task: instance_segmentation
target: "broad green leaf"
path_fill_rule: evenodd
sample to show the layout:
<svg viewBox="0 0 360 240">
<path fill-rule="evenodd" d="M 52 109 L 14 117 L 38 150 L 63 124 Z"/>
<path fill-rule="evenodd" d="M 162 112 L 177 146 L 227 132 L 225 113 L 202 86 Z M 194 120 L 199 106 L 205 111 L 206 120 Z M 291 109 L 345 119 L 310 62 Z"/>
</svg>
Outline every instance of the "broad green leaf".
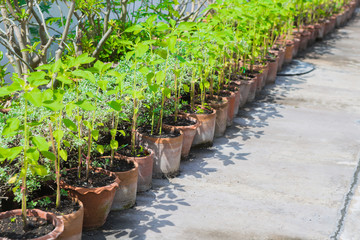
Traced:
<svg viewBox="0 0 360 240">
<path fill-rule="evenodd" d="M 92 129 L 92 125 L 89 121 L 85 120 L 83 121 L 84 127 L 85 125 L 88 129 Z"/>
<path fill-rule="evenodd" d="M 0 90 L 0 97 L 7 96 L 11 94 L 12 93 L 14 92 L 10 90 L 9 87 L 1 87 Z"/>
<path fill-rule="evenodd" d="M 176 51 L 176 47 L 177 37 L 175 36 L 173 36 L 169 38 L 168 41 L 168 47 L 170 51 L 170 52 L 175 53 Z"/>
<path fill-rule="evenodd" d="M 66 113 L 68 116 L 72 116 L 73 115 L 73 111 L 76 107 L 76 105 L 71 102 L 72 103 L 68 103 L 66 106 Z"/>
<path fill-rule="evenodd" d="M 8 181 L 9 184 L 13 184 L 17 182 L 18 176 L 18 174 L 15 174 L 15 175 L 11 177 Z"/>
<path fill-rule="evenodd" d="M 64 131 L 60 129 L 58 129 L 53 132 L 53 136 L 57 142 L 60 142 L 64 136 Z"/>
<path fill-rule="evenodd" d="M 104 80 L 99 80 L 98 83 L 99 87 L 105 92 L 107 89 L 107 87 L 108 81 Z"/>
<path fill-rule="evenodd" d="M 63 119 L 63 121 L 65 125 L 68 129 L 72 131 L 77 132 L 77 130 L 78 130 L 76 125 L 72 120 L 68 119 Z"/>
<path fill-rule="evenodd" d="M 40 155 L 39 151 L 35 148 L 32 148 L 28 149 L 26 153 L 27 153 L 27 155 L 28 159 L 32 160 L 32 162 L 31 160 L 32 164 L 36 164 L 36 163 L 39 159 Z"/>
<path fill-rule="evenodd" d="M 44 107 L 54 112 L 58 112 L 64 108 L 65 107 L 64 104 L 61 103 L 57 101 L 51 100 L 47 101 L 44 101 L 43 104 Z"/>
<path fill-rule="evenodd" d="M 185 84 L 182 85 L 184 92 L 188 93 L 189 92 L 190 92 L 189 86 Z"/>
<path fill-rule="evenodd" d="M 156 82 L 157 84 L 161 84 L 165 79 L 166 76 L 164 71 L 160 70 L 162 71 L 158 71 L 156 74 Z"/>
<path fill-rule="evenodd" d="M 140 43 L 135 47 L 135 56 L 136 58 L 140 58 L 148 51 L 149 47 L 150 46 Z"/>
<path fill-rule="evenodd" d="M 69 147 L 71 147 L 71 145 L 68 141 L 64 140 L 63 141 L 64 146 Z"/>
<path fill-rule="evenodd" d="M 67 161 L 68 156 L 66 151 L 63 149 L 62 148 L 59 152 L 60 157 L 65 161 Z"/>
<path fill-rule="evenodd" d="M 87 53 L 85 53 L 81 55 L 77 57 L 76 57 L 74 62 L 75 66 L 79 66 L 84 64 L 88 64 L 94 61 L 96 59 L 92 57 L 89 57 Z"/>
<path fill-rule="evenodd" d="M 111 129 L 110 132 L 112 137 L 115 137 L 117 132 L 116 129 Z"/>
<path fill-rule="evenodd" d="M 95 141 L 97 141 L 99 137 L 99 130 L 95 130 L 97 129 L 93 130 L 92 129 L 91 134 L 92 136 Z"/>
<path fill-rule="evenodd" d="M 44 176 L 48 175 L 48 173 L 46 167 L 42 165 L 35 165 L 37 166 L 33 166 L 32 168 L 36 174 L 40 176 Z"/>
<path fill-rule="evenodd" d="M 130 58 L 134 55 L 135 51 L 130 51 L 126 53 L 126 59 L 128 62 Z"/>
<path fill-rule="evenodd" d="M 17 134 L 17 130 L 19 129 L 20 124 L 20 120 L 16 118 L 11 118 L 6 121 L 6 124 L 2 132 L 2 135 L 7 136 L 13 136 Z"/>
<path fill-rule="evenodd" d="M 116 150 L 118 147 L 118 142 L 115 140 L 111 140 L 110 145 L 111 149 L 112 149 Z"/>
<path fill-rule="evenodd" d="M 76 102 L 78 103 L 74 103 L 81 108 L 86 111 L 92 111 L 96 110 L 96 107 L 87 100 L 82 100 L 80 101 Z"/>
<path fill-rule="evenodd" d="M 139 31 L 143 30 L 143 27 L 140 25 L 134 25 L 130 27 L 125 30 L 124 32 L 130 32 Z"/>
<path fill-rule="evenodd" d="M 167 51 L 164 49 L 157 49 L 156 48 L 155 53 L 164 59 L 168 58 L 167 57 Z"/>
<path fill-rule="evenodd" d="M 96 147 L 98 152 L 101 154 L 104 154 L 104 147 L 101 145 L 97 145 L 97 147 Z"/>
<path fill-rule="evenodd" d="M 41 153 L 44 157 L 49 159 L 53 161 L 55 161 L 56 157 L 55 154 L 49 151 L 41 151 Z"/>
<path fill-rule="evenodd" d="M 118 111 L 118 112 L 122 110 L 121 104 L 120 104 L 116 101 L 112 101 L 108 103 L 109 106 L 116 111 Z"/>
<path fill-rule="evenodd" d="M 171 89 L 167 88 L 164 88 L 163 91 L 164 95 L 168 98 L 172 97 L 171 96 Z"/>
<path fill-rule="evenodd" d="M 35 136 L 31 138 L 33 144 L 41 151 L 47 151 L 49 149 L 49 145 L 45 138 L 40 136 Z"/>
<path fill-rule="evenodd" d="M 72 84 L 73 82 L 68 76 L 60 75 L 59 75 L 55 78 L 61 82 L 63 82 L 65 84 Z"/>
<path fill-rule="evenodd" d="M 24 93 L 24 98 L 26 99 L 35 106 L 38 107 L 40 107 L 42 104 L 42 93 L 38 88 L 34 88 L 31 92 L 28 92 Z"/>
<path fill-rule="evenodd" d="M 73 75 L 80 78 L 86 79 L 93 83 L 97 82 L 96 81 L 96 79 L 94 75 L 90 71 L 78 70 L 80 69 L 73 71 L 72 70 L 72 75 Z"/>
</svg>

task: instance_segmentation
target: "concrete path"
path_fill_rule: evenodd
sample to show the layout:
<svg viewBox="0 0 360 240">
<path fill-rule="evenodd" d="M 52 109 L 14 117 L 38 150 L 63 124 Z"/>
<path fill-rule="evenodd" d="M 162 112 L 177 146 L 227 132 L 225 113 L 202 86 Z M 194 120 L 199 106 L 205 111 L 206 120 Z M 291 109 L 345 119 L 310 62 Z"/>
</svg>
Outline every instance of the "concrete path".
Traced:
<svg viewBox="0 0 360 240">
<path fill-rule="evenodd" d="M 225 137 L 216 139 L 212 148 L 193 151 L 191 160 L 182 163 L 180 177 L 168 180 L 154 180 L 153 190 L 139 195 L 136 207 L 122 212 L 110 214 L 107 222 L 102 229 L 84 233 L 84 239 L 235 239 L 251 240 L 274 239 L 349 239 L 360 240 L 360 205 L 360 191 L 357 186 L 359 170 L 360 126 L 360 16 L 343 28 L 337 31 L 327 40 L 312 47 L 302 60 L 314 64 L 317 68 L 312 72 L 302 76 L 290 77 L 278 77 L 276 85 L 267 87 L 255 102 L 246 106 L 239 114 L 232 127 L 227 130 Z"/>
</svg>

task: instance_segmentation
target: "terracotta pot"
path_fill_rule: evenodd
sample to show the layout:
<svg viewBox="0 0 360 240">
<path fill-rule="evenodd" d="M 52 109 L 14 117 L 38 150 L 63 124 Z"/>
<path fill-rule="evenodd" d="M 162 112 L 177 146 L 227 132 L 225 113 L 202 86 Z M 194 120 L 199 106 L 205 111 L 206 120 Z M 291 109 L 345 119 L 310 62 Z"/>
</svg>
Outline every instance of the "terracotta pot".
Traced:
<svg viewBox="0 0 360 240">
<path fill-rule="evenodd" d="M 279 58 L 277 67 L 277 71 L 280 71 L 282 68 L 284 62 L 285 56 L 285 50 L 282 48 L 280 48 L 278 52 L 278 56 Z"/>
<path fill-rule="evenodd" d="M 300 45 L 300 41 L 302 41 L 297 37 L 296 36 L 293 40 L 294 44 L 292 55 L 294 59 L 297 55 L 299 50 Z"/>
<path fill-rule="evenodd" d="M 228 113 L 229 103 L 227 99 L 223 97 L 219 97 L 222 99 L 222 102 L 220 103 L 213 101 L 207 103 L 212 107 L 212 108 L 216 110 L 216 114 L 215 129 L 214 136 L 216 137 L 220 137 L 224 135 L 226 130 L 227 124 L 227 119 Z"/>
<path fill-rule="evenodd" d="M 315 39 L 319 40 L 322 40 L 325 35 L 325 28 L 326 24 L 324 23 L 319 23 L 319 29 L 318 27 L 317 38 Z"/>
<path fill-rule="evenodd" d="M 176 137 L 153 137 L 140 133 L 139 134 L 139 140 L 141 144 L 150 149 L 154 151 L 153 176 L 153 178 L 174 177 L 178 175 L 180 166 L 181 154 L 183 139 L 183 134 L 180 130 L 163 128 L 164 131 L 167 130 L 171 132 L 177 132 L 181 134 Z"/>
<path fill-rule="evenodd" d="M 308 38 L 308 46 L 310 46 L 314 44 L 316 39 L 316 37 L 315 33 L 316 33 L 314 25 L 309 25 L 305 28 L 307 28 L 307 30 L 309 33 L 310 34 Z"/>
<path fill-rule="evenodd" d="M 55 227 L 53 231 L 49 233 L 48 234 L 38 238 L 33 238 L 33 240 L 48 240 L 57 239 L 64 229 L 64 225 L 63 221 L 54 214 L 52 213 L 46 212 L 36 209 L 28 209 L 27 212 L 27 216 L 35 217 L 39 217 L 40 218 L 45 219 L 53 224 L 54 228 Z M 1 212 L 0 215 L 0 219 L 4 219 L 13 217 L 14 216 L 21 216 L 21 209 L 16 209 L 11 211 Z M 7 238 L 0 238 L 3 239 L 9 239 Z"/>
<path fill-rule="evenodd" d="M 56 217 L 60 218 L 64 223 L 64 230 L 62 234 L 60 235 L 58 239 L 65 240 L 81 240 L 82 238 L 83 221 L 84 215 L 84 207 L 82 202 L 75 198 L 72 198 L 72 200 L 78 203 L 80 207 L 77 211 L 70 214 L 59 216 Z"/>
<path fill-rule="evenodd" d="M 251 82 L 246 80 L 242 80 L 241 82 L 240 89 L 241 98 L 239 99 L 241 100 L 239 106 L 239 108 L 243 107 L 246 104 L 250 90 L 251 86 Z"/>
<path fill-rule="evenodd" d="M 118 154 L 121 158 L 128 160 L 135 161 L 138 165 L 138 175 L 137 188 L 137 192 L 143 192 L 148 190 L 151 189 L 152 183 L 153 165 L 154 153 L 151 149 L 145 148 L 145 152 L 149 154 L 143 157 L 131 157 Z"/>
<path fill-rule="evenodd" d="M 139 171 L 139 164 L 132 159 L 125 158 L 121 158 L 120 156 L 115 156 L 116 161 L 129 161 L 133 163 L 135 167 L 129 171 L 119 172 L 113 172 L 118 178 L 120 180 L 119 187 L 116 191 L 113 202 L 111 207 L 111 211 L 118 211 L 127 209 L 132 207 L 135 205 L 136 199 L 137 188 Z"/>
<path fill-rule="evenodd" d="M 120 181 L 115 174 L 100 168 L 96 168 L 94 171 L 99 172 L 116 177 L 114 182 L 111 184 L 103 187 L 89 188 L 71 186 L 63 181 L 60 182 L 63 189 L 67 190 L 70 196 L 79 199 L 83 203 L 84 207 L 84 218 L 83 227 L 87 229 L 94 229 L 100 227 L 104 224 L 109 213 L 112 205 L 116 190 L 118 188 Z"/>
<path fill-rule="evenodd" d="M 250 85 L 250 89 L 248 95 L 247 102 L 251 102 L 255 99 L 257 87 L 257 83 L 258 81 L 257 76 L 255 76 L 249 80 Z"/>
<path fill-rule="evenodd" d="M 163 125 L 166 127 L 171 128 L 175 128 L 182 131 L 183 135 L 183 140 L 181 154 L 181 159 L 185 160 L 186 159 L 188 158 L 193 141 L 196 134 L 196 131 L 200 124 L 198 120 L 192 117 L 183 115 L 178 115 L 178 117 L 182 118 L 186 118 L 196 123 L 194 125 L 186 126 L 173 126 L 165 124 Z"/>
<path fill-rule="evenodd" d="M 287 64 L 288 64 L 292 61 L 293 55 L 294 41 L 290 40 L 288 40 L 286 44 L 285 55 L 284 63 Z"/>
<path fill-rule="evenodd" d="M 269 69 L 266 81 L 267 85 L 268 84 L 276 83 L 275 82 L 277 74 L 277 69 L 278 69 L 277 67 L 279 58 L 277 56 L 276 59 L 268 61 L 269 63 Z"/>
<path fill-rule="evenodd" d="M 335 26 L 336 28 L 340 28 L 342 25 L 342 17 L 343 13 L 342 12 L 336 15 L 336 21 Z"/>
<path fill-rule="evenodd" d="M 336 24 L 336 16 L 331 16 L 330 19 L 329 33 L 334 31 Z"/>
<path fill-rule="evenodd" d="M 325 26 L 324 35 L 326 35 L 331 31 L 330 27 L 331 29 L 331 22 L 328 18 L 325 22 Z"/>
<path fill-rule="evenodd" d="M 299 47 L 299 51 L 303 51 L 306 50 L 308 43 L 308 39 L 309 41 L 310 35 L 311 35 L 309 31 L 304 31 L 302 34 L 302 35 Z"/>
<path fill-rule="evenodd" d="M 233 83 L 228 84 L 231 86 L 236 88 L 230 90 L 235 93 L 234 113 L 234 118 L 238 113 L 241 99 L 240 84 L 240 83 L 233 82 Z"/>
<path fill-rule="evenodd" d="M 195 118 L 199 121 L 200 125 L 197 129 L 193 142 L 192 146 L 212 146 L 214 137 L 216 121 L 216 110 L 212 109 L 213 112 L 210 114 L 184 114 Z"/>
<path fill-rule="evenodd" d="M 263 69 L 263 70 L 262 74 L 263 72 L 262 85 L 261 83 L 262 87 L 263 88 L 266 84 L 266 80 L 268 75 L 269 69 L 269 64 L 267 61 L 266 63 L 263 67 L 262 65 Z"/>
</svg>

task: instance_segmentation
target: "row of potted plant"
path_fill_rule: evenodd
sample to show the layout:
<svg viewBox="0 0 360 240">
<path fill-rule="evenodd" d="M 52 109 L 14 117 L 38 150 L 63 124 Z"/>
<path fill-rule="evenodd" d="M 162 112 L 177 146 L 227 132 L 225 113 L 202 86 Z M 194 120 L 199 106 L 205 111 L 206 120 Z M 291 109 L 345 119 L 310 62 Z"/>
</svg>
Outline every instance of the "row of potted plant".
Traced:
<svg viewBox="0 0 360 240">
<path fill-rule="evenodd" d="M 0 88 L 0 96 L 13 96 L 13 106 L 7 114 L 1 115 L 0 124 L 3 137 L 0 141 L 0 161 L 7 184 L 21 200 L 21 210 L 2 213 L 0 219 L 7 219 L 7 225 L 22 220 L 24 235 L 36 221 L 28 215 L 48 219 L 52 224 L 65 223 L 65 231 L 61 238 L 81 238 L 82 227 L 95 228 L 102 226 L 111 210 L 122 210 L 134 205 L 137 192 L 150 190 L 152 178 L 175 177 L 179 172 L 181 160 L 188 157 L 192 146 L 210 146 L 215 138 L 223 135 L 239 109 L 247 102 L 253 101 L 256 95 L 266 84 L 275 82 L 277 72 L 297 54 L 317 39 L 321 39 L 335 27 L 344 24 L 354 13 L 356 2 L 340 0 L 294 1 L 248 1 L 231 0 L 209 5 L 209 13 L 197 22 L 157 22 L 156 15 L 139 24 L 131 26 L 124 31 L 138 36 L 135 41 L 122 40 L 122 44 L 127 50 L 123 60 L 115 67 L 110 63 L 104 63 L 84 54 L 76 57 L 66 56 L 60 61 L 42 66 L 25 76 L 12 75 L 12 84 Z M 30 182 L 53 186 L 55 194 L 52 204 L 45 198 L 35 199 L 29 195 Z M 74 214 L 64 214 L 65 200 L 67 194 L 77 210 Z M 41 207 L 42 202 L 44 210 L 50 210 L 48 205 L 52 205 L 53 211 L 61 216 L 60 220 L 53 214 L 28 209 L 29 204 L 33 207 Z M 63 225 L 51 231 L 53 239 L 57 237 L 64 229 Z M 43 89 L 51 83 L 51 88 Z"/>
</svg>

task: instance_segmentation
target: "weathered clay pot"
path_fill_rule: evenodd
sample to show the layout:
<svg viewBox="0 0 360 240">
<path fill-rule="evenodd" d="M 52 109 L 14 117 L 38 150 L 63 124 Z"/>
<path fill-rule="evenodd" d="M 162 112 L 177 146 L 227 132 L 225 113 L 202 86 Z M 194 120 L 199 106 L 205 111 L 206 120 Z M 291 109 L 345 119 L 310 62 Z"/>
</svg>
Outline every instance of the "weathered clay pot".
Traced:
<svg viewBox="0 0 360 240">
<path fill-rule="evenodd" d="M 288 40 L 286 44 L 285 54 L 284 61 L 285 64 L 289 64 L 292 61 L 293 55 L 294 41 L 290 40 Z"/>
<path fill-rule="evenodd" d="M 228 103 L 227 119 L 226 124 L 227 122 L 227 126 L 231 126 L 233 123 L 234 116 L 235 100 L 236 94 L 234 92 L 226 90 L 222 90 L 221 92 L 225 94 L 230 94 L 230 95 L 226 97 L 224 95 L 224 98 L 228 101 L 229 105 Z"/>
<path fill-rule="evenodd" d="M 279 58 L 277 67 L 277 71 L 280 71 L 282 68 L 284 62 L 285 56 L 285 49 L 281 48 L 279 48 L 278 55 Z"/>
<path fill-rule="evenodd" d="M 266 64 L 262 66 L 262 72 L 263 76 L 261 86 L 262 89 L 266 84 L 266 80 L 268 75 L 269 69 L 269 64 L 267 61 Z"/>
<path fill-rule="evenodd" d="M 183 134 L 180 130 L 163 128 L 163 131 L 174 132 L 180 133 L 180 135 L 176 137 L 153 137 L 139 132 L 139 142 L 146 147 L 154 151 L 153 175 L 153 178 L 174 177 L 178 175 L 180 166 L 182 146 L 183 140 Z"/>
<path fill-rule="evenodd" d="M 212 108 L 216 110 L 216 114 L 215 129 L 214 136 L 216 137 L 220 137 L 224 135 L 226 130 L 227 124 L 227 120 L 229 104 L 228 100 L 226 98 L 220 97 L 220 99 L 222 99 L 221 103 L 220 103 L 213 101 L 208 102 L 208 103 Z"/>
<path fill-rule="evenodd" d="M 249 80 L 250 88 L 248 95 L 247 102 L 251 102 L 255 99 L 257 87 L 257 83 L 258 81 L 257 76 L 255 76 Z"/>
<path fill-rule="evenodd" d="M 336 24 L 336 16 L 331 16 L 330 19 L 329 33 L 334 31 Z"/>
<path fill-rule="evenodd" d="M 298 37 L 294 37 L 293 41 L 294 43 L 294 44 L 292 55 L 294 59 L 297 55 L 299 50 L 300 42 L 301 41 Z"/>
<path fill-rule="evenodd" d="M 143 192 L 148 190 L 152 188 L 152 183 L 153 165 L 154 153 L 151 149 L 145 148 L 144 150 L 147 154 L 146 156 L 142 157 L 131 157 L 118 154 L 120 157 L 129 161 L 133 161 L 137 163 L 138 165 L 138 175 L 137 188 L 137 192 Z"/>
<path fill-rule="evenodd" d="M 137 162 L 132 159 L 124 158 L 117 156 L 115 156 L 116 161 L 130 161 L 134 164 L 134 168 L 128 171 L 120 172 L 113 172 L 120 180 L 119 187 L 116 191 L 113 202 L 111 207 L 111 211 L 117 211 L 124 210 L 130 208 L 135 205 L 136 199 L 137 188 L 139 171 L 139 166 Z"/>
<path fill-rule="evenodd" d="M 60 235 L 58 239 L 65 240 L 81 240 L 82 236 L 83 223 L 84 213 L 84 207 L 82 202 L 75 198 L 72 198 L 72 200 L 78 203 L 80 207 L 76 212 L 70 214 L 59 216 L 56 217 L 60 218 L 64 223 L 64 230 L 62 234 Z"/>
<path fill-rule="evenodd" d="M 340 28 L 342 25 L 342 18 L 343 12 L 342 12 L 336 15 L 336 22 L 335 26 L 336 28 Z"/>
<path fill-rule="evenodd" d="M 310 35 L 311 35 L 309 31 L 304 31 L 302 34 L 302 35 L 299 47 L 299 51 L 303 51 L 306 50 L 308 43 L 308 39 L 309 41 Z"/>
<path fill-rule="evenodd" d="M 181 159 L 185 160 L 186 159 L 188 158 L 193 141 L 196 134 L 196 131 L 200 124 L 198 120 L 192 117 L 183 115 L 178 115 L 179 118 L 186 118 L 196 123 L 194 125 L 186 126 L 173 126 L 165 124 L 163 125 L 166 127 L 171 128 L 175 128 L 181 130 L 183 134 L 183 141 L 181 153 Z"/>
<path fill-rule="evenodd" d="M 46 212 L 36 209 L 28 209 L 27 212 L 27 216 L 40 217 L 38 218 L 46 219 L 46 220 L 51 222 L 55 228 L 54 229 L 53 231 L 48 234 L 38 238 L 34 238 L 31 240 L 48 240 L 57 239 L 64 229 L 64 225 L 63 221 L 54 214 L 52 213 Z M 23 210 L 19 209 L 9 211 L 3 212 L 0 213 L 0 219 L 4 219 L 13 217 L 14 216 L 20 216 Z M 12 239 L 4 238 L 0 238 L 5 240 L 6 239 L 10 240 Z"/>
<path fill-rule="evenodd" d="M 112 184 L 102 187 L 90 188 L 78 187 L 72 186 L 62 181 L 61 182 L 61 187 L 67 191 L 71 197 L 77 198 L 83 203 L 84 207 L 84 216 L 83 227 L 87 229 L 94 229 L 100 227 L 104 224 L 109 213 L 111 208 L 116 191 L 119 185 L 120 181 L 115 174 L 100 168 L 97 168 L 93 170 L 99 172 L 116 177 L 114 182 Z"/>
<path fill-rule="evenodd" d="M 216 121 L 216 110 L 212 108 L 212 113 L 210 114 L 185 114 L 197 119 L 199 121 L 200 125 L 197 129 L 193 142 L 192 146 L 212 146 L 214 137 Z"/>
<path fill-rule="evenodd" d="M 229 84 L 231 89 L 229 89 L 235 93 L 235 97 L 234 112 L 234 117 L 238 114 L 241 98 L 240 85 L 241 83 L 234 82 L 230 82 Z M 228 88 L 228 86 L 224 86 L 227 88 Z"/>
<path fill-rule="evenodd" d="M 276 83 L 275 82 L 277 74 L 277 72 L 278 66 L 277 68 L 279 58 L 277 56 L 276 59 L 271 60 L 267 61 L 269 62 L 269 69 L 266 82 L 268 84 Z"/>
<path fill-rule="evenodd" d="M 243 80 L 242 82 L 241 80 L 240 91 L 241 96 L 240 101 L 241 99 L 239 106 L 239 108 L 243 107 L 246 104 L 250 90 L 251 86 L 251 82 L 246 80 Z"/>
<path fill-rule="evenodd" d="M 310 36 L 309 34 L 308 42 L 308 46 L 310 46 L 314 44 L 316 39 L 316 34 L 314 33 L 316 33 L 314 25 L 308 25 L 307 27 L 307 31 L 308 29 Z"/>
</svg>

